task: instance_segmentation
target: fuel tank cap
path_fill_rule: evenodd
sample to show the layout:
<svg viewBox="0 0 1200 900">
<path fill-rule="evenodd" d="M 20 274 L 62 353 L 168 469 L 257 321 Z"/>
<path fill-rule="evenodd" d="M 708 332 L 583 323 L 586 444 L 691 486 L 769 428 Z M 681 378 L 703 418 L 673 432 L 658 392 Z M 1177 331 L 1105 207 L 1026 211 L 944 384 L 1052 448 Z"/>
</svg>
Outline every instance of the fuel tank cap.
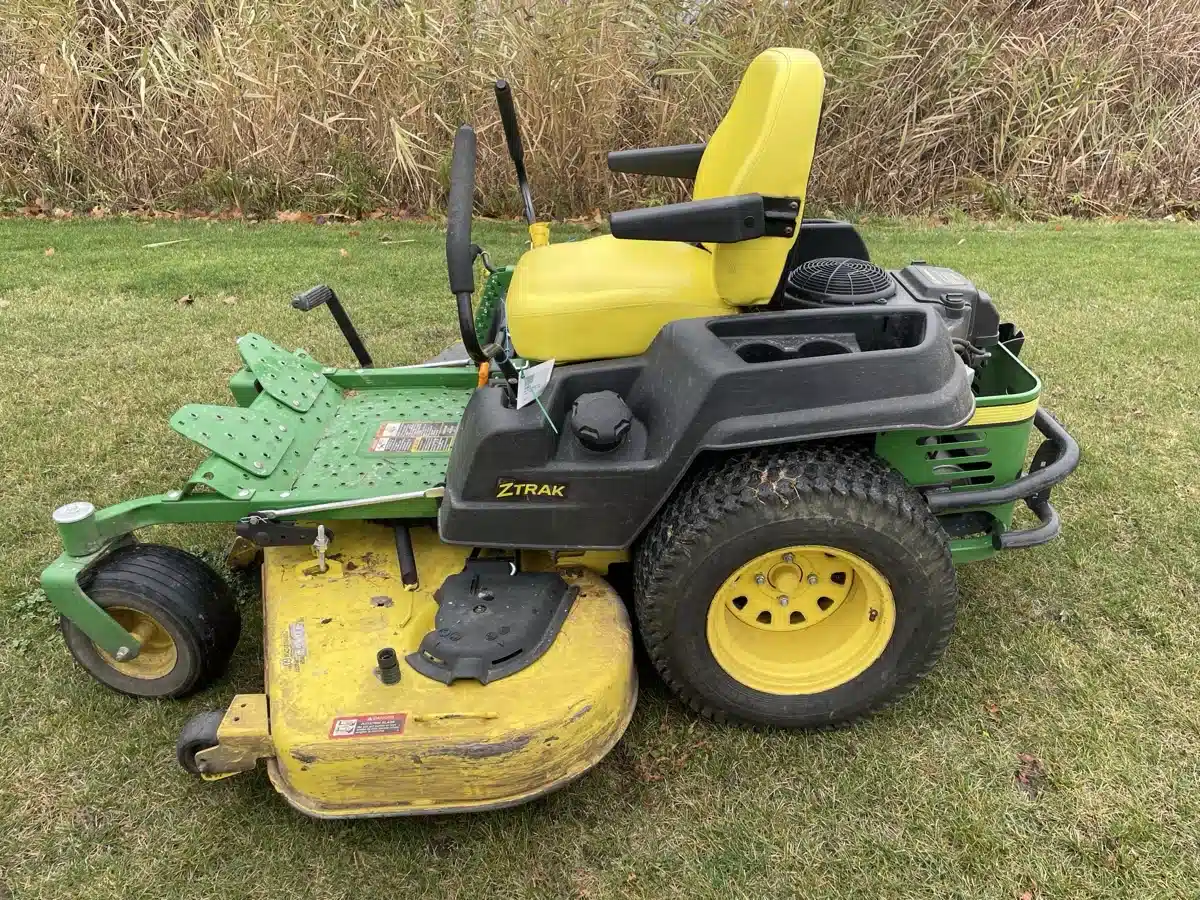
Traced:
<svg viewBox="0 0 1200 900">
<path fill-rule="evenodd" d="M 585 448 L 598 452 L 607 452 L 615 449 L 621 445 L 630 431 L 633 417 L 629 407 L 619 395 L 610 390 L 581 395 L 572 407 L 570 422 L 573 431 Z"/>
</svg>

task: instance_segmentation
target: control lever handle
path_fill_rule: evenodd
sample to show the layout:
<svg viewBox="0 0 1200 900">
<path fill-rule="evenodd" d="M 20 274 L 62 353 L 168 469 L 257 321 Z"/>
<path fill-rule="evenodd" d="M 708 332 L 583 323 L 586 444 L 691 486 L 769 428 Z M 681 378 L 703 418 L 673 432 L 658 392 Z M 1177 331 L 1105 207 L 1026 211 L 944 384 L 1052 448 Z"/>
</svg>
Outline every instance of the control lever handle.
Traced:
<svg viewBox="0 0 1200 900">
<path fill-rule="evenodd" d="M 374 364 L 347 312 L 333 290 L 325 285 L 318 285 L 295 296 L 292 301 L 293 308 L 306 312 L 323 305 L 327 305 L 335 321 L 355 356 L 361 368 L 373 368 Z"/>
<path fill-rule="evenodd" d="M 295 296 L 292 301 L 293 308 L 306 312 L 326 304 L 332 300 L 336 300 L 336 295 L 327 285 L 317 285 Z"/>
<path fill-rule="evenodd" d="M 495 82 L 494 89 L 509 153 L 516 171 L 517 181 L 527 221 L 531 225 L 537 222 L 525 166 L 523 145 L 514 101 L 510 84 L 504 79 L 500 79 Z"/>
</svg>

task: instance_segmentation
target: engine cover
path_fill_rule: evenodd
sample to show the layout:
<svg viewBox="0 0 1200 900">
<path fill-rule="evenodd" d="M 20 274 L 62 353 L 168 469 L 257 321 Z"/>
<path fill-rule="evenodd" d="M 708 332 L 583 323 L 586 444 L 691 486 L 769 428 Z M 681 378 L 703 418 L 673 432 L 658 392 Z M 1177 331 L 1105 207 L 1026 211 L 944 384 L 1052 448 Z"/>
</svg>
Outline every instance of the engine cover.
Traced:
<svg viewBox="0 0 1200 900">
<path fill-rule="evenodd" d="M 865 260 L 837 257 L 807 260 L 788 274 L 784 293 L 785 303 L 789 307 L 812 308 L 841 308 L 863 304 L 910 306 L 914 304 L 933 305 L 952 337 L 984 349 L 999 342 L 999 318 L 990 297 L 958 271 L 917 261 L 899 270 L 889 271 Z"/>
</svg>

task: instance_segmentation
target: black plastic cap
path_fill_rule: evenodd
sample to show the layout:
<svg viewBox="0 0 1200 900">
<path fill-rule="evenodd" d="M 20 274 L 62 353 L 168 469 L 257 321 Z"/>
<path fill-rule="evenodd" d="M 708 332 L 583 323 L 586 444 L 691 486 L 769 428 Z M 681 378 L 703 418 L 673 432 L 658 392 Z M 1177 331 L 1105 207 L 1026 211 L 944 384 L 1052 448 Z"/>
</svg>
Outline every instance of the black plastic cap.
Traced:
<svg viewBox="0 0 1200 900">
<path fill-rule="evenodd" d="M 393 648 L 383 648 L 377 652 L 377 662 L 379 670 L 379 677 L 384 684 L 396 684 L 402 679 L 397 654 Z"/>
<path fill-rule="evenodd" d="M 632 424 L 633 416 L 628 406 L 620 396 L 610 390 L 582 395 L 576 400 L 571 413 L 571 427 L 583 446 L 590 450 L 601 452 L 611 451 L 621 445 L 628 434 Z"/>
</svg>

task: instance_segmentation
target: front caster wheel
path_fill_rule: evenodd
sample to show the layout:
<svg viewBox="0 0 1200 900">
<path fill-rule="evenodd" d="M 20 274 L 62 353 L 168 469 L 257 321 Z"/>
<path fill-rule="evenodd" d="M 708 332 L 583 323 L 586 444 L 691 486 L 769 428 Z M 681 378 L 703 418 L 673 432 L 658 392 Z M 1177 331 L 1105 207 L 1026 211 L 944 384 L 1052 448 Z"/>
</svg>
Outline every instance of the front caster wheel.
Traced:
<svg viewBox="0 0 1200 900">
<path fill-rule="evenodd" d="M 145 544 L 122 548 L 103 561 L 82 586 L 87 595 L 140 641 L 141 649 L 136 657 L 122 661 L 98 647 L 72 622 L 64 617 L 59 622 L 68 650 L 81 666 L 98 681 L 119 692 L 141 698 L 179 698 L 197 691 L 223 672 L 235 648 L 240 629 L 240 617 L 232 595 L 221 577 L 204 561 L 177 548 Z"/>
<path fill-rule="evenodd" d="M 818 727 L 847 722 L 890 704 L 915 686 L 941 655 L 953 629 L 957 596 L 955 573 L 945 535 L 922 497 L 892 468 L 865 449 L 844 445 L 820 445 L 731 456 L 694 476 L 665 507 L 639 547 L 635 562 L 635 604 L 646 649 L 669 686 L 694 709 L 714 719 L 776 727 Z"/>
<path fill-rule="evenodd" d="M 209 711 L 194 716 L 186 723 L 179 736 L 176 746 L 176 756 L 179 763 L 188 773 L 198 776 L 202 774 L 196 758 L 199 753 L 217 746 L 218 742 L 218 730 L 225 714 L 220 711 Z"/>
</svg>

